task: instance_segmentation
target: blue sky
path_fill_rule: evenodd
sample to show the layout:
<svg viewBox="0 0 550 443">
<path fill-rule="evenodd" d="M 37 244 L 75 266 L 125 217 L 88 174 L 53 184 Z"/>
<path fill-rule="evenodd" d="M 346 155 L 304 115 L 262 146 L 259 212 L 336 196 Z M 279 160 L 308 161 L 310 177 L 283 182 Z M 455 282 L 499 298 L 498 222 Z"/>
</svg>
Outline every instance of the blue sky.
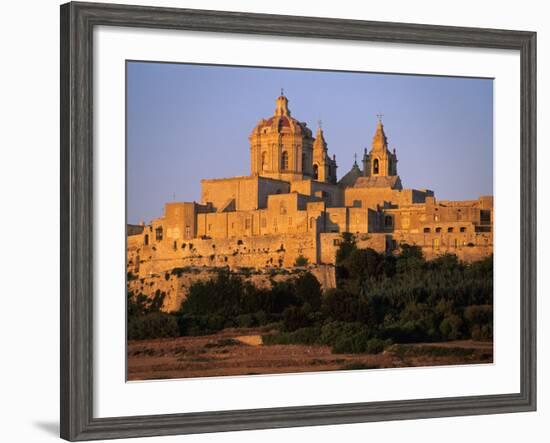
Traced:
<svg viewBox="0 0 550 443">
<path fill-rule="evenodd" d="M 161 215 L 166 201 L 200 201 L 200 179 L 248 175 L 250 166 L 248 137 L 258 120 L 273 115 L 276 98 L 283 87 L 293 117 L 306 122 L 314 132 L 321 119 L 330 155 L 336 154 L 339 179 L 349 170 L 357 153 L 360 159 L 365 147 L 370 147 L 376 124 L 376 115 L 381 113 L 390 149 L 397 149 L 399 175 L 405 188 L 433 189 L 437 199 L 472 199 L 493 193 L 493 81 L 485 79 L 259 68 L 140 62 L 127 62 L 127 206 L 128 222 L 148 221 Z"/>
</svg>

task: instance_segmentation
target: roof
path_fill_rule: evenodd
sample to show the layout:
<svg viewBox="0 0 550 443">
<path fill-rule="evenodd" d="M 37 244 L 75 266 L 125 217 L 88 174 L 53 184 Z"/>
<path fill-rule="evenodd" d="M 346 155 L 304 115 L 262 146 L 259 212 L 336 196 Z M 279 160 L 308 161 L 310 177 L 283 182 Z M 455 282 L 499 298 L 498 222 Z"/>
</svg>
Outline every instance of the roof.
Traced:
<svg viewBox="0 0 550 443">
<path fill-rule="evenodd" d="M 348 173 L 347 173 L 338 181 L 338 185 L 345 187 L 349 187 L 353 186 L 357 179 L 362 176 L 362 172 L 358 166 L 356 162 L 354 164 Z"/>
<path fill-rule="evenodd" d="M 353 186 L 355 188 L 381 188 L 402 189 L 402 185 L 399 176 L 370 176 L 366 177 L 358 177 Z"/>
</svg>

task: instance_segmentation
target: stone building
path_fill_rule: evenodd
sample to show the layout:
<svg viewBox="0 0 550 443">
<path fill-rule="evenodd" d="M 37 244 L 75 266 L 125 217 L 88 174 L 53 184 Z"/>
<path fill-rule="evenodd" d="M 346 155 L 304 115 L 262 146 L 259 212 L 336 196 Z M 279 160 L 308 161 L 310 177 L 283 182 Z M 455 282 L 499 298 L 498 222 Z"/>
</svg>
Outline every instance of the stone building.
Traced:
<svg viewBox="0 0 550 443">
<path fill-rule="evenodd" d="M 404 189 L 397 171 L 398 158 L 395 149 L 390 150 L 382 121 L 378 120 L 370 151 L 365 150 L 360 168 L 356 160 L 350 170 L 338 181 L 336 157 L 329 154 L 323 130 L 319 126 L 314 137 L 307 125 L 291 116 L 287 98 L 282 94 L 277 98 L 274 116 L 260 120 L 249 136 L 250 148 L 250 176 L 201 180 L 201 202 L 166 202 L 164 215 L 140 227 L 132 226 L 128 231 L 128 270 L 143 276 L 182 266 L 199 266 L 241 268 L 293 267 L 297 260 L 314 265 L 333 265 L 343 232 L 353 233 L 359 247 L 371 247 L 381 252 L 392 253 L 403 243 L 419 245 L 428 259 L 446 253 L 453 253 L 463 260 L 476 260 L 492 253 L 493 198 L 488 196 L 466 201 L 437 201 L 432 190 Z"/>
</svg>

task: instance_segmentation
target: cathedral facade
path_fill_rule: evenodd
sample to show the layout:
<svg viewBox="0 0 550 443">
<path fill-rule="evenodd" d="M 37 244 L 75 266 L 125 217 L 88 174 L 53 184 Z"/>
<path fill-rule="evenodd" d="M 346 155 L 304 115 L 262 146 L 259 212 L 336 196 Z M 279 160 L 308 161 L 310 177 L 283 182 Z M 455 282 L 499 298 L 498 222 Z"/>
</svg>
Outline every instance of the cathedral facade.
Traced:
<svg viewBox="0 0 550 443">
<path fill-rule="evenodd" d="M 479 259 L 493 253 L 493 198 L 489 195 L 466 201 L 437 201 L 432 190 L 403 188 L 398 172 L 397 151 L 390 150 L 382 122 L 379 117 L 370 149 L 365 149 L 360 168 L 356 160 L 350 170 L 338 181 L 336 156 L 330 156 L 323 131 L 320 125 L 314 136 L 307 124 L 294 118 L 289 110 L 287 97 L 283 93 L 276 99 L 275 115 L 259 121 L 249 136 L 250 150 L 250 176 L 201 180 L 201 202 L 166 202 L 164 214 L 150 223 L 128 227 L 128 270 L 139 275 L 145 275 L 185 266 L 248 268 L 292 267 L 298 264 L 333 265 L 343 232 L 352 233 L 359 247 L 370 247 L 380 252 L 393 253 L 403 243 L 418 245 L 428 259 L 446 253 L 452 253 L 467 261 Z"/>
</svg>

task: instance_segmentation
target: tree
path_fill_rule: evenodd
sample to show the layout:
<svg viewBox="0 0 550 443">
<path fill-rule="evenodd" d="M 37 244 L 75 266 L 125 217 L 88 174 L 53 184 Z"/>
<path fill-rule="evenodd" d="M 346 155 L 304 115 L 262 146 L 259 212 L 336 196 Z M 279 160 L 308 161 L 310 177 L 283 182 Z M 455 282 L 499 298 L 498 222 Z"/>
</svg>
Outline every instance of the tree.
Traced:
<svg viewBox="0 0 550 443">
<path fill-rule="evenodd" d="M 308 271 L 297 278 L 294 283 L 297 298 L 299 303 L 303 304 L 307 303 L 311 306 L 313 310 L 318 310 L 321 305 L 321 294 L 322 296 L 321 285 L 315 276 Z"/>
<path fill-rule="evenodd" d="M 353 279 L 359 279 L 361 280 L 367 278 L 377 277 L 383 274 L 384 266 L 384 257 L 371 248 L 365 249 L 354 249 L 344 261 L 343 265 L 348 271 L 349 277 Z"/>
<path fill-rule="evenodd" d="M 336 254 L 336 264 L 338 265 L 342 263 L 351 253 L 353 251 L 357 248 L 356 246 L 355 237 L 349 232 L 342 232 L 342 236 L 338 250 Z"/>
</svg>

